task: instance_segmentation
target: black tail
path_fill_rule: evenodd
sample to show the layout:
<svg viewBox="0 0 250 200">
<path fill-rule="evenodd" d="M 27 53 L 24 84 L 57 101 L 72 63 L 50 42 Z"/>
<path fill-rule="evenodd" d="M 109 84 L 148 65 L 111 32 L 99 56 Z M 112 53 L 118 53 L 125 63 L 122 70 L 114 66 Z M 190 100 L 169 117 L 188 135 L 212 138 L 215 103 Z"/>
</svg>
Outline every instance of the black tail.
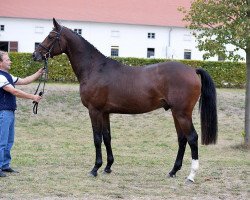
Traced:
<svg viewBox="0 0 250 200">
<path fill-rule="evenodd" d="M 217 124 L 217 111 L 216 94 L 216 90 L 215 85 L 210 75 L 204 70 L 200 68 L 196 69 L 196 73 L 200 75 L 201 77 L 201 81 L 202 85 L 201 90 L 201 95 L 199 104 L 201 119 L 201 143 L 207 145 L 211 144 L 215 144 L 217 140 L 217 133 L 218 129 Z"/>
</svg>

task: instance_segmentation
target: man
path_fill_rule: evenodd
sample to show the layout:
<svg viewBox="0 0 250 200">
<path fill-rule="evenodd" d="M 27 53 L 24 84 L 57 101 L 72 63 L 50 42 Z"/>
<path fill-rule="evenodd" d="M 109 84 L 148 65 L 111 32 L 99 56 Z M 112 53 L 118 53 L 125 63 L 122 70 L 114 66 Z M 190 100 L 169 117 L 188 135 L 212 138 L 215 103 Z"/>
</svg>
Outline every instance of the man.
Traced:
<svg viewBox="0 0 250 200">
<path fill-rule="evenodd" d="M 14 143 L 14 127 L 15 119 L 16 101 L 16 97 L 21 98 L 30 99 L 36 102 L 40 101 L 42 97 L 38 95 L 29 94 L 21 90 L 15 88 L 15 85 L 25 85 L 30 83 L 38 79 L 43 73 L 43 68 L 40 69 L 34 74 L 25 78 L 18 78 L 9 74 L 9 71 L 11 66 L 11 62 L 7 52 L 0 51 L 0 177 L 6 177 L 5 172 L 10 173 L 18 173 L 17 171 L 13 170 L 10 166 L 11 157 L 10 152 L 12 147 Z"/>
</svg>

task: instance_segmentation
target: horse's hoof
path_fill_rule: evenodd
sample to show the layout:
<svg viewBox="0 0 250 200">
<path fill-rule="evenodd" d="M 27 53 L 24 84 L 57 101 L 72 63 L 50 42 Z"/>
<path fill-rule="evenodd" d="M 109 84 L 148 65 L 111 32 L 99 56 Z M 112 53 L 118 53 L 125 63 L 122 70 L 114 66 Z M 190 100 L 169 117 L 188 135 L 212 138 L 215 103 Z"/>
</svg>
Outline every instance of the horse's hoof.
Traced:
<svg viewBox="0 0 250 200">
<path fill-rule="evenodd" d="M 97 177 L 98 173 L 96 172 L 91 171 L 89 174 L 90 177 Z"/>
<path fill-rule="evenodd" d="M 176 175 L 174 174 L 168 174 L 168 176 L 166 177 L 171 178 L 176 178 Z"/>
<path fill-rule="evenodd" d="M 194 184 L 194 181 L 189 179 L 186 179 L 185 183 L 186 185 L 190 185 Z"/>
<path fill-rule="evenodd" d="M 113 171 L 110 169 L 105 169 L 104 172 L 104 174 L 109 174 Z"/>
</svg>

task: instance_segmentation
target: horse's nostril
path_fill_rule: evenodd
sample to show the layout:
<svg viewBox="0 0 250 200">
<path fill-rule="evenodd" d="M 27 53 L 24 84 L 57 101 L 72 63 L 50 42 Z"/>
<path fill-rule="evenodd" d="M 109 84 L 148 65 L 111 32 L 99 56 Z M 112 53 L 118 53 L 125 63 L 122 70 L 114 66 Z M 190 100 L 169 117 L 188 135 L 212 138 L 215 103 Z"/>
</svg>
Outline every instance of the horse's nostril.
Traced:
<svg viewBox="0 0 250 200">
<path fill-rule="evenodd" d="M 37 55 L 35 51 L 32 55 L 34 61 L 38 60 L 37 59 Z"/>
<path fill-rule="evenodd" d="M 35 57 L 35 53 L 32 54 L 33 60 Z"/>
</svg>

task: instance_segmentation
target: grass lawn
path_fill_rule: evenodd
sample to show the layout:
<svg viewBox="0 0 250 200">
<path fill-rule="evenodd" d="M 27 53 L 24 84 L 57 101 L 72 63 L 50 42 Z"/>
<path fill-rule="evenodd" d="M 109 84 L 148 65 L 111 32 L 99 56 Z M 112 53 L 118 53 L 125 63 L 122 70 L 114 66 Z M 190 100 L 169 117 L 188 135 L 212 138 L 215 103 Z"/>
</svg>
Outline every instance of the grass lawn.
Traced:
<svg viewBox="0 0 250 200">
<path fill-rule="evenodd" d="M 177 152 L 178 144 L 171 112 L 160 109 L 149 113 L 138 115 L 123 115 L 115 114 L 111 116 L 112 144 L 115 161 L 112 168 L 113 172 L 109 175 L 102 174 L 106 161 L 106 152 L 103 144 L 103 157 L 104 163 L 97 178 L 93 178 L 88 175 L 94 164 L 95 158 L 95 151 L 90 121 L 87 109 L 81 105 L 78 85 L 68 84 L 47 84 L 45 90 L 45 95 L 38 108 L 38 115 L 32 114 L 32 101 L 18 99 L 18 109 L 16 113 L 16 135 L 12 155 L 13 159 L 12 164 L 13 168 L 18 169 L 20 173 L 0 179 L 0 199 L 106 199 L 194 199 L 211 200 L 222 199 L 248 199 L 250 192 L 249 186 L 250 180 L 250 158 L 249 150 L 242 148 L 244 124 L 244 90 L 222 89 L 217 89 L 218 103 L 218 119 L 219 125 L 218 144 L 209 146 L 199 145 L 200 167 L 195 183 L 191 185 L 186 185 L 185 180 L 190 170 L 191 158 L 189 145 L 187 148 L 182 169 L 177 174 L 176 178 L 167 178 L 167 174 L 173 166 Z M 195 128 L 200 136 L 200 121 L 197 105 L 193 115 Z M 17 87 L 25 91 L 34 92 L 38 84 L 32 84 L 28 86 Z"/>
</svg>

